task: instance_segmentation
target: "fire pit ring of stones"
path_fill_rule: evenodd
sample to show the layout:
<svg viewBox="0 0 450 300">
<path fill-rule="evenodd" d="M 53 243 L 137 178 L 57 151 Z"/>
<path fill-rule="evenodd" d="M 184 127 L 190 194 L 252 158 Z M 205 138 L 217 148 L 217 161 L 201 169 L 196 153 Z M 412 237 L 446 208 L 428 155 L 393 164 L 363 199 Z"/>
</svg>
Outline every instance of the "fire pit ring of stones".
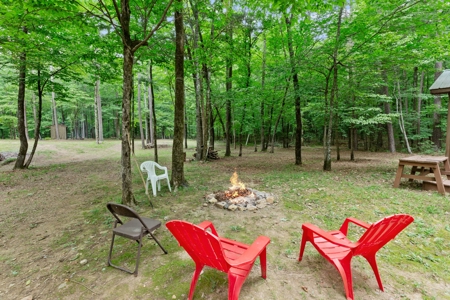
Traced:
<svg viewBox="0 0 450 300">
<path fill-rule="evenodd" d="M 232 211 L 252 211 L 256 212 L 257 210 L 262 209 L 275 203 L 276 204 L 275 198 L 273 194 L 268 193 L 256 190 L 249 188 L 244 189 L 246 190 L 239 190 L 239 193 L 235 193 L 235 197 L 230 197 L 230 193 L 227 191 L 221 191 L 210 194 L 205 197 L 206 201 L 204 206 L 213 205 L 218 208 L 227 210 Z"/>
</svg>

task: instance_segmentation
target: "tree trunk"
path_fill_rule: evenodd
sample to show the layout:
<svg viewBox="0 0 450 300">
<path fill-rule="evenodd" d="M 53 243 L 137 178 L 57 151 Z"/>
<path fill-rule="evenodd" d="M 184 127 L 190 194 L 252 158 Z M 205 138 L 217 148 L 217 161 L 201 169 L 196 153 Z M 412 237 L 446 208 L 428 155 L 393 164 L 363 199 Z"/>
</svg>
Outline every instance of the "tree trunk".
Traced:
<svg viewBox="0 0 450 300">
<path fill-rule="evenodd" d="M 296 139 L 295 144 L 295 165 L 302 165 L 301 149 L 302 143 L 302 123 L 301 114 L 300 91 L 299 84 L 298 75 L 295 64 L 296 64 L 296 60 L 294 52 L 291 29 L 292 14 L 290 18 L 286 17 L 285 18 L 286 27 L 290 62 L 291 74 L 293 79 L 294 91 L 295 106 L 296 126 L 296 131 L 295 135 Z"/>
<path fill-rule="evenodd" d="M 15 163 L 14 169 L 21 169 L 25 168 L 24 162 L 26 158 L 28 147 L 28 142 L 27 137 L 25 131 L 26 130 L 25 123 L 25 95 L 26 81 L 25 83 L 26 75 L 26 52 L 21 52 L 19 59 L 19 78 L 18 87 L 19 85 L 18 94 L 18 108 L 17 112 L 18 116 L 18 130 L 20 142 L 20 146 L 18 156 Z M 26 27 L 22 29 L 26 34 Z"/>
<path fill-rule="evenodd" d="M 442 136 L 442 131 L 440 125 L 441 120 L 440 111 L 442 104 L 440 95 L 434 95 L 434 103 L 435 109 L 433 113 L 433 127 L 432 140 L 437 149 L 441 149 L 442 147 L 442 142 L 441 144 Z M 441 75 L 443 68 L 443 62 L 436 62 L 435 65 L 435 74 L 434 78 L 435 80 Z"/>
<path fill-rule="evenodd" d="M 195 72 L 193 76 L 195 90 L 196 106 L 196 132 L 197 130 L 196 139 L 196 154 L 195 158 L 198 162 L 203 159 L 202 153 L 203 155 L 203 125 L 202 123 L 203 119 L 202 114 L 203 110 L 202 109 L 203 95 L 202 80 L 201 80 L 198 68 L 198 63 L 194 61 L 195 68 Z"/>
<path fill-rule="evenodd" d="M 264 91 L 265 85 L 265 78 L 266 56 L 266 36 L 264 34 L 263 46 L 262 61 L 262 65 L 261 86 L 261 95 L 262 93 L 260 110 L 261 126 L 260 131 L 261 147 L 261 151 L 266 151 L 265 144 L 265 130 L 264 126 L 265 116 L 265 95 Z"/>
<path fill-rule="evenodd" d="M 55 127 L 55 137 L 58 141 L 60 139 L 58 121 L 56 105 L 55 98 L 55 94 L 52 90 L 52 109 L 53 123 Z"/>
<path fill-rule="evenodd" d="M 385 125 L 387 126 L 388 142 L 389 151 L 392 153 L 396 153 L 394 133 L 392 122 L 389 122 Z M 385 70 L 383 70 L 381 75 L 384 82 L 381 93 L 386 96 L 389 96 L 389 93 L 387 83 L 387 75 Z M 384 108 L 385 114 L 389 114 L 391 113 L 391 109 L 389 101 L 384 103 Z"/>
<path fill-rule="evenodd" d="M 226 40 L 230 48 L 226 58 L 226 119 L 226 145 L 225 156 L 231 156 L 231 151 L 232 121 L 232 106 L 231 108 L 232 94 L 231 96 L 232 89 L 233 57 L 232 53 L 233 43 L 233 30 L 231 20 L 226 31 Z M 232 7 L 232 0 L 229 0 L 227 4 L 227 12 L 231 15 Z"/>
<path fill-rule="evenodd" d="M 28 142 L 29 139 L 28 129 L 27 120 L 27 110 L 26 99 L 24 99 L 24 109 L 23 107 L 24 115 L 24 119 L 25 135 Z"/>
<path fill-rule="evenodd" d="M 140 74 L 138 74 L 138 111 L 139 123 L 140 135 L 142 147 L 142 149 L 145 149 L 145 142 L 144 129 L 142 119 L 142 114 L 141 95 L 141 83 Z"/>
<path fill-rule="evenodd" d="M 207 65 L 203 63 L 203 76 L 206 84 L 205 99 L 206 100 L 203 106 L 203 111 L 202 115 L 203 119 L 202 123 L 203 127 L 203 151 L 202 156 L 205 161 L 207 158 L 208 143 L 210 136 L 209 137 L 210 131 L 209 133 L 210 126 L 209 126 L 211 122 L 210 117 L 212 116 L 211 105 L 211 82 L 210 71 Z"/>
<path fill-rule="evenodd" d="M 176 0 L 179 4 L 179 10 L 175 11 L 175 25 L 176 39 L 175 62 L 175 100 L 174 123 L 174 132 L 172 154 L 172 182 L 175 190 L 180 186 L 186 186 L 187 183 L 184 177 L 184 157 L 183 148 L 184 126 L 185 99 L 184 82 L 184 43 L 183 14 L 181 10 L 182 4 L 182 0 Z"/>
<path fill-rule="evenodd" d="M 43 89 L 41 86 L 41 71 L 39 67 L 37 71 L 38 78 L 37 82 L 38 92 L 38 107 L 36 119 L 34 136 L 35 136 L 32 150 L 26 163 L 24 167 L 28 168 L 31 163 L 37 147 L 40 135 L 40 131 L 42 116 L 42 111 L 43 93 Z"/>
<path fill-rule="evenodd" d="M 401 131 L 403 135 L 403 140 L 404 138 L 406 148 L 409 154 L 413 153 L 412 152 L 410 147 L 409 146 L 408 135 L 407 137 L 405 126 L 405 121 L 403 120 L 402 101 L 400 86 L 400 79 L 398 82 L 397 80 L 398 97 L 395 97 L 396 101 L 397 109 L 397 113 L 399 114 L 398 123 Z"/>
<path fill-rule="evenodd" d="M 420 78 L 418 93 L 417 98 L 417 107 L 416 112 L 417 110 L 417 117 L 416 132 L 417 136 L 418 136 L 416 145 L 419 146 L 420 143 L 422 139 L 420 138 L 421 130 L 421 117 L 422 99 L 423 89 L 424 83 L 425 71 L 422 71 Z"/>
<path fill-rule="evenodd" d="M 154 105 L 153 92 L 152 71 L 152 63 L 150 60 L 149 69 L 149 75 L 148 96 L 148 100 L 149 120 L 149 133 L 150 145 L 154 145 L 155 141 L 155 128 L 154 115 L 154 111 L 153 107 Z"/>
<path fill-rule="evenodd" d="M 101 103 L 100 90 L 100 80 L 96 80 L 95 87 L 94 105 L 95 125 L 95 136 L 97 144 L 99 144 L 103 142 L 103 136 L 102 115 Z"/>
<path fill-rule="evenodd" d="M 289 80 L 287 80 L 287 81 L 283 98 L 280 110 L 280 112 L 274 125 L 274 128 L 271 141 L 271 148 L 270 153 L 274 153 L 275 136 L 279 122 L 283 114 L 285 103 L 286 98 L 290 83 L 289 84 Z"/>
<path fill-rule="evenodd" d="M 327 134 L 326 141 L 325 154 L 325 158 L 324 163 L 323 170 L 327 171 L 331 171 L 331 142 L 333 123 L 334 104 L 334 100 L 337 96 L 338 76 L 338 55 L 340 35 L 342 17 L 344 6 L 341 6 L 339 12 L 338 18 L 336 35 L 334 52 L 333 53 L 333 84 L 331 93 L 330 97 L 329 108 L 329 112 Z"/>
<path fill-rule="evenodd" d="M 97 108 L 98 126 L 98 135 L 99 141 L 97 142 L 101 143 L 104 141 L 103 132 L 103 126 L 102 107 L 101 101 L 100 86 L 100 80 L 98 80 L 97 86 L 98 84 L 97 91 Z"/>
<path fill-rule="evenodd" d="M 154 161 L 158 163 L 158 157 L 157 136 L 157 121 L 155 111 L 155 99 L 154 95 L 153 78 L 153 69 L 151 64 L 150 66 L 149 72 L 150 80 L 149 92 L 149 97 L 151 97 L 151 101 L 149 101 L 149 106 L 151 102 L 151 106 L 150 115 L 151 116 L 150 120 L 151 128 L 153 128 L 153 130 L 151 130 L 151 134 L 153 143 L 152 142 L 154 149 Z"/>
<path fill-rule="evenodd" d="M 122 156 L 121 160 L 122 172 L 122 204 L 129 205 L 134 201 L 134 197 L 132 191 L 131 157 L 131 98 L 132 88 L 133 65 L 134 55 L 129 46 L 125 45 L 123 47 L 123 92 L 122 115 Z"/>
<path fill-rule="evenodd" d="M 187 109 L 185 104 L 184 119 L 185 117 L 184 124 L 184 137 L 185 149 L 188 149 L 188 142 L 187 144 L 188 136 L 188 126 Z"/>
<path fill-rule="evenodd" d="M 81 123 L 81 139 L 83 139 L 83 141 L 86 137 L 86 130 L 85 125 L 86 121 L 83 115 L 82 116 L 82 120 L 80 121 Z M 121 135 L 118 135 L 118 139 L 119 137 Z M 118 129 L 119 131 L 121 130 L 119 129 Z M 118 115 L 118 113 L 116 114 Z M 118 118 L 118 116 L 116 117 Z"/>
</svg>

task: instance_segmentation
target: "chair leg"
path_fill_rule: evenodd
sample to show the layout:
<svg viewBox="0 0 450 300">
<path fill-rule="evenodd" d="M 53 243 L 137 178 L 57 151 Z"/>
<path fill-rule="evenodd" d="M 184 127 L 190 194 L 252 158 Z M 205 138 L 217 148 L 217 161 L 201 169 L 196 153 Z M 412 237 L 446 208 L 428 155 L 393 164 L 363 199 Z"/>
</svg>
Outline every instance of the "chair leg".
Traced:
<svg viewBox="0 0 450 300">
<path fill-rule="evenodd" d="M 244 282 L 246 278 L 247 277 L 240 276 L 236 274 L 229 272 L 228 275 L 229 284 L 228 295 L 228 300 L 238 300 L 239 298 L 240 291 Z"/>
<path fill-rule="evenodd" d="M 168 253 L 162 246 L 156 238 L 150 231 L 149 234 L 153 239 L 159 246 L 163 251 L 166 255 Z"/>
<path fill-rule="evenodd" d="M 298 261 L 301 261 L 303 256 L 304 251 L 307 240 L 307 236 L 305 232 L 303 232 L 301 244 L 300 249 Z"/>
<path fill-rule="evenodd" d="M 151 181 L 152 187 L 153 195 L 155 198 L 157 194 L 156 187 L 156 181 L 154 180 Z"/>
<path fill-rule="evenodd" d="M 110 266 L 121 270 L 131 274 L 134 274 L 134 276 L 137 276 L 138 267 L 140 254 L 140 248 L 142 244 L 141 242 L 137 241 L 139 245 L 137 246 L 139 247 L 138 252 L 136 263 L 136 266 L 134 272 L 120 266 L 116 265 L 113 264 L 111 260 L 112 256 L 113 248 L 115 238 L 115 234 L 113 231 L 113 235 L 112 239 L 109 253 L 108 258 L 108 266 Z"/>
<path fill-rule="evenodd" d="M 171 190 L 170 181 L 169 183 L 169 179 L 170 178 L 166 177 L 168 186 L 170 192 L 172 192 Z"/>
<path fill-rule="evenodd" d="M 264 249 L 261 253 L 259 257 L 260 258 L 261 272 L 261 277 L 265 279 L 266 279 L 267 260 L 266 257 L 266 248 L 264 248 Z"/>
<path fill-rule="evenodd" d="M 111 259 L 112 253 L 114 242 L 115 237 L 115 233 L 113 231 L 112 239 L 110 247 L 110 249 L 108 257 L 108 266 L 112 266 Z"/>
<path fill-rule="evenodd" d="M 145 193 L 148 194 L 148 187 L 149 183 L 147 179 L 145 189 Z"/>
<path fill-rule="evenodd" d="M 138 274 L 138 269 L 140 258 L 142 243 L 142 233 L 141 236 L 138 242 L 138 251 L 136 259 L 136 264 L 135 269 L 133 273 L 136 278 Z"/>
<path fill-rule="evenodd" d="M 197 282 L 200 274 L 204 266 L 205 265 L 196 264 L 196 268 L 193 275 L 191 283 L 190 288 L 188 299 L 188 300 L 192 300 L 193 298 L 194 293 L 196 285 Z"/>
<path fill-rule="evenodd" d="M 160 180 L 157 181 L 158 191 L 161 191 L 161 185 Z"/>
<path fill-rule="evenodd" d="M 344 259 L 340 260 L 333 260 L 333 263 L 339 272 L 343 281 L 345 291 L 347 299 L 350 300 L 354 300 L 352 281 L 352 275 L 350 261 L 351 263 L 351 258 L 345 257 Z"/>
<path fill-rule="evenodd" d="M 375 254 L 365 257 L 371 266 L 376 278 L 378 284 L 381 291 L 384 291 L 380 275 L 379 274 L 379 273 L 376 260 L 376 254 Z"/>
</svg>

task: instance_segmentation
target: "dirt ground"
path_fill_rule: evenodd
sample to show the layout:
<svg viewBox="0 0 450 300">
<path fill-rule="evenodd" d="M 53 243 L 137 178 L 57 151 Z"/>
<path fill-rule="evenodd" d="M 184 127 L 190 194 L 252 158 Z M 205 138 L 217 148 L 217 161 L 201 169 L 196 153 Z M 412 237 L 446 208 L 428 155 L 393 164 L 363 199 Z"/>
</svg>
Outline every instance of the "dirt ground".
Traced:
<svg viewBox="0 0 450 300">
<path fill-rule="evenodd" d="M 38 152 L 33 161 L 31 172 L 26 170 L 11 171 L 13 164 L 0 166 L 0 299 L 186 299 L 193 266 L 186 256 L 186 264 L 180 267 L 186 273 L 173 275 L 172 280 L 184 282 L 183 290 L 167 281 L 161 285 L 154 276 L 161 266 L 170 263 L 170 254 L 165 255 L 155 246 L 143 248 L 139 274 L 137 278 L 117 270 L 105 266 L 110 240 L 110 224 L 95 223 L 95 216 L 105 212 L 91 211 L 89 206 L 120 199 L 121 193 L 120 156 L 120 142 L 110 142 L 101 149 L 89 149 L 75 144 L 42 141 L 39 146 Z M 268 280 L 261 279 L 259 268 L 255 265 L 241 292 L 240 299 L 345 299 L 342 281 L 335 269 L 315 252 L 310 244 L 301 263 L 297 262 L 299 240 L 301 236 L 301 219 L 283 207 L 281 196 L 278 203 L 269 209 L 255 213 L 241 213 L 233 215 L 209 206 L 204 208 L 202 198 L 195 203 L 186 204 L 182 198 L 183 192 L 172 195 L 166 192 L 154 199 L 156 208 L 152 211 L 149 207 L 140 212 L 166 220 L 179 218 L 197 222 L 207 219 L 214 221 L 219 233 L 224 232 L 237 239 L 243 235 L 229 230 L 237 224 L 247 229 L 245 237 L 249 236 L 253 239 L 262 234 L 272 238 L 268 251 Z M 380 266 L 385 292 L 379 290 L 371 269 L 364 260 L 357 258 L 354 263 L 354 287 L 355 299 L 434 299 L 424 297 L 420 290 L 391 284 L 389 278 L 397 276 L 408 278 L 422 274 L 414 274 L 397 266 L 393 269 Z M 264 185 L 256 175 L 264 165 L 268 172 L 285 166 L 284 160 L 292 155 L 292 151 L 281 152 L 267 161 L 261 162 L 261 158 L 247 150 L 245 163 L 232 159 L 222 159 L 214 162 L 216 170 L 228 176 L 237 166 L 245 175 L 244 179 L 252 186 Z M 342 162 L 333 166 L 340 171 L 350 170 L 359 164 L 395 166 L 398 157 L 381 153 L 367 153 L 356 162 Z M 227 285 L 223 277 L 219 277 L 216 288 L 209 292 L 200 289 L 193 299 L 227 299 Z M 208 181 L 199 176 L 189 178 L 192 188 L 185 194 L 204 195 L 209 191 Z M 448 295 L 449 284 L 438 280 L 429 280 L 422 288 L 435 295 Z M 322 153 L 304 152 L 305 171 L 321 169 Z M 157 232 L 157 237 L 180 256 L 186 255 L 176 245 L 164 225 Z M 272 188 L 277 193 L 283 194 L 283 187 Z M 134 185 L 139 186 L 139 179 L 135 179 Z M 79 264 L 85 258 L 88 264 Z M 292 234 L 293 227 L 297 233 Z"/>
</svg>

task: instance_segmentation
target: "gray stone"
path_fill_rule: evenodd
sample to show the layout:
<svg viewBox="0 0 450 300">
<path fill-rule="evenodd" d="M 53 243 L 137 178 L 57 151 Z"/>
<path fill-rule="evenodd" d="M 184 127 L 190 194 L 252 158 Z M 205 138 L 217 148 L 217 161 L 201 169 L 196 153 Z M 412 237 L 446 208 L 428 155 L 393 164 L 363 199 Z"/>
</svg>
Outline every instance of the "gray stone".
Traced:
<svg viewBox="0 0 450 300">
<path fill-rule="evenodd" d="M 208 201 L 213 198 L 215 198 L 215 194 L 210 194 L 206 196 L 206 198 Z"/>
<path fill-rule="evenodd" d="M 265 208 L 267 206 L 266 203 L 259 203 L 261 204 L 257 204 L 256 207 L 259 209 Z"/>
<path fill-rule="evenodd" d="M 257 209 L 257 207 L 253 205 L 248 205 L 247 208 L 247 210 L 252 211 Z"/>
<path fill-rule="evenodd" d="M 266 199 L 259 199 L 261 200 L 257 200 L 256 203 L 257 205 L 262 204 L 266 205 L 267 203 Z"/>
<path fill-rule="evenodd" d="M 58 286 L 58 289 L 62 289 L 67 287 L 67 283 L 65 282 L 64 282 Z"/>
<path fill-rule="evenodd" d="M 274 197 L 272 196 L 268 196 L 266 200 L 268 204 L 272 204 L 274 201 Z"/>
<path fill-rule="evenodd" d="M 238 206 L 238 210 L 240 211 L 244 211 L 248 209 L 247 208 L 242 206 Z"/>
<path fill-rule="evenodd" d="M 247 200 L 244 197 L 240 196 L 235 198 L 234 198 L 229 201 L 233 203 L 234 204 L 238 204 L 243 203 Z"/>
<path fill-rule="evenodd" d="M 219 208 L 224 209 L 224 208 L 227 203 L 224 201 L 219 202 L 215 203 L 215 206 Z"/>
<path fill-rule="evenodd" d="M 218 202 L 216 198 L 212 197 L 214 198 L 209 198 L 208 201 L 209 203 L 213 204 Z"/>
<path fill-rule="evenodd" d="M 239 206 L 233 204 L 229 206 L 228 205 L 228 210 L 235 211 L 238 207 Z"/>
<path fill-rule="evenodd" d="M 79 264 L 84 265 L 88 263 L 87 259 L 84 259 L 79 262 L 81 263 Z"/>
</svg>

